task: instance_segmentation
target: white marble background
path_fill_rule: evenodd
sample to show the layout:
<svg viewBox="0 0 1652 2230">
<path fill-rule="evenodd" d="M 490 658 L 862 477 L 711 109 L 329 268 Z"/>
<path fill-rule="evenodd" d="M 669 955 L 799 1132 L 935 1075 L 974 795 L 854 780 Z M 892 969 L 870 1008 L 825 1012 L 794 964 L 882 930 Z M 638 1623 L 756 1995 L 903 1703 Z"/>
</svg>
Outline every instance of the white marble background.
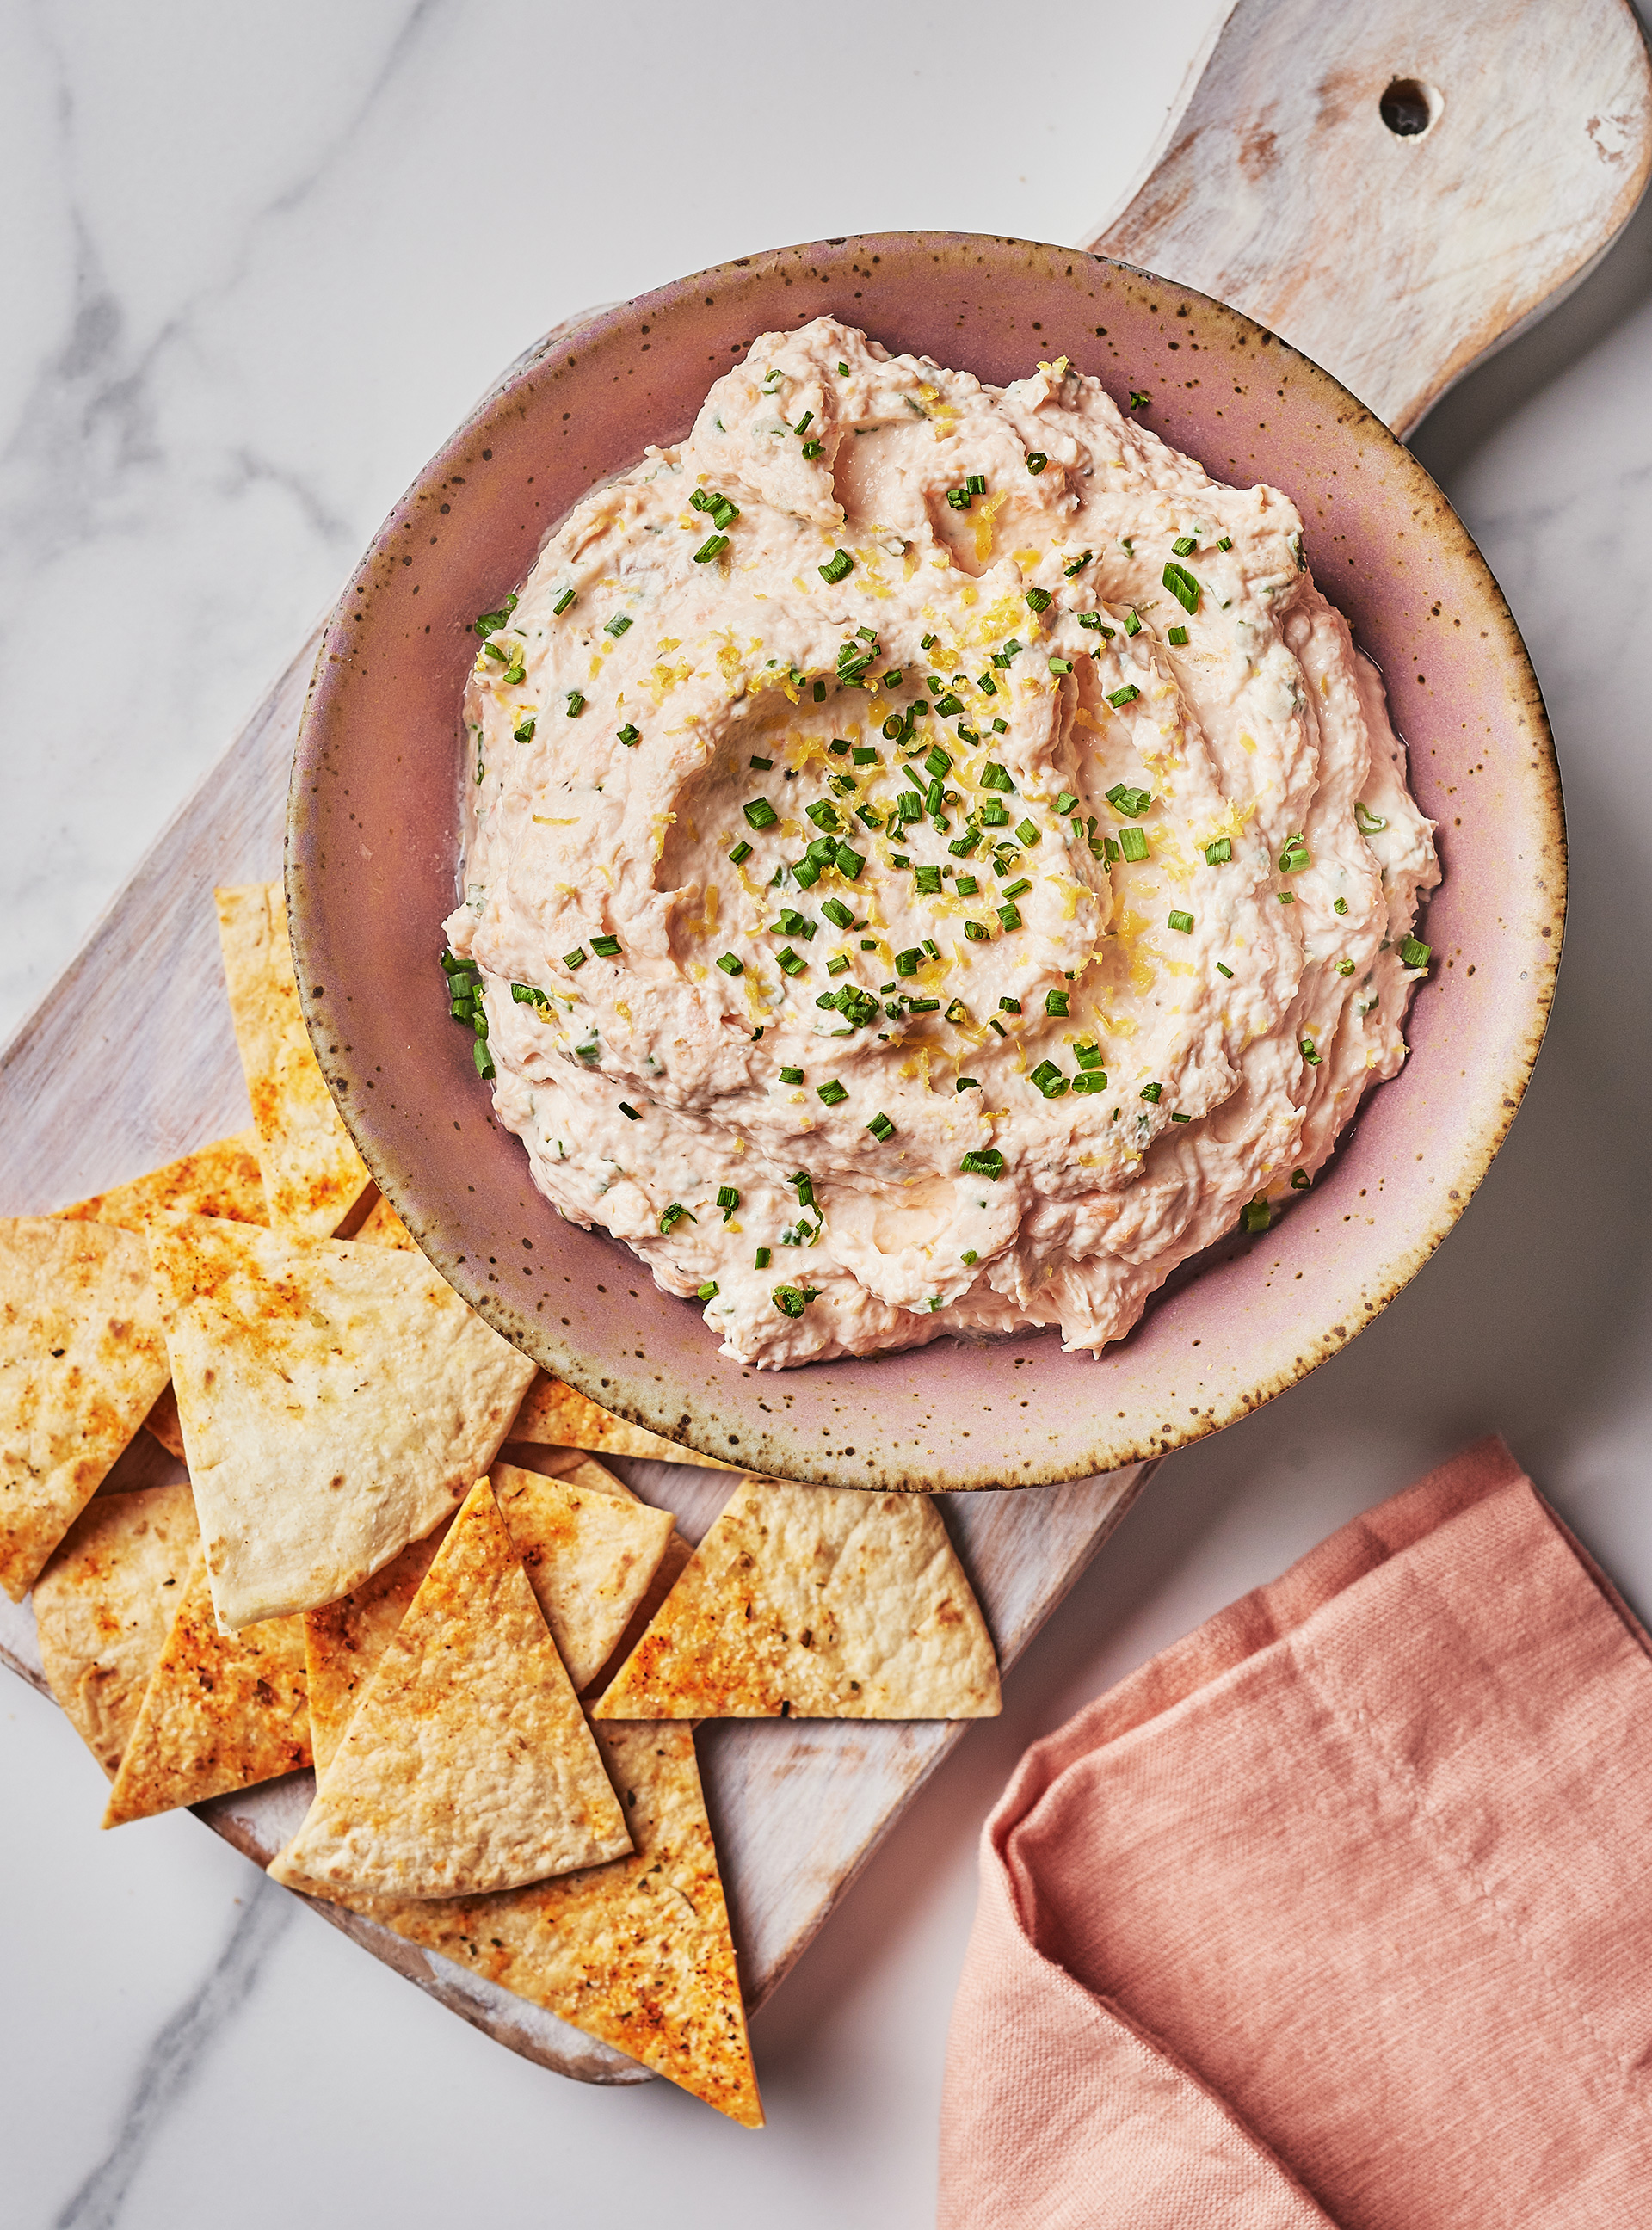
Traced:
<svg viewBox="0 0 1652 2230">
<path fill-rule="evenodd" d="M 1174 1459 L 1016 1673 L 1003 1720 L 971 1731 L 755 2027 L 771 2130 L 744 2134 L 663 2085 L 611 2093 L 574 2086 L 516 2060 L 352 1950 L 183 1815 L 99 1835 L 101 1779 L 55 1710 L 11 1680 L 0 1696 L 0 2213 L 8 2230 L 155 2230 L 644 2219 L 727 2230 L 892 2229 L 929 2219 L 945 2027 L 973 1903 L 974 1837 L 1020 1749 L 1152 1652 L 1469 1437 L 1498 1428 L 1644 1611 L 1652 1608 L 1649 1417 L 1652 669 L 1642 573 L 1652 467 L 1652 207 L 1583 291 L 1440 407 L 1416 443 L 1483 545 L 1526 631 L 1557 729 L 1571 822 L 1574 888 L 1559 1004 L 1537 1080 L 1510 1142 L 1457 1232 L 1410 1290 L 1352 1349 L 1254 1420 Z M 0 10 L 0 731 L 10 838 L 0 886 L 0 1036 L 33 1006 L 153 835 L 304 635 L 397 493 L 494 372 L 557 318 L 752 248 L 855 229 L 924 224 L 1081 240 L 1148 146 L 1217 0 L 1174 11 L 1094 0 L 1043 30 L 976 0 L 675 7 L 640 0 L 596 10 L 478 0 L 5 4 Z"/>
</svg>

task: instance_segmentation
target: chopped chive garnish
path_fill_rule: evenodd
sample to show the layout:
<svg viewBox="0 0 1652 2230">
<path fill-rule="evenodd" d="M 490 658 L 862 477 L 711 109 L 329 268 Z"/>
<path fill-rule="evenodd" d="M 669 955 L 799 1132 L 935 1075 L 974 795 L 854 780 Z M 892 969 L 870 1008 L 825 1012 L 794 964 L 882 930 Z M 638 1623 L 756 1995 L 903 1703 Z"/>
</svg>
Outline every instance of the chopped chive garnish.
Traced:
<svg viewBox="0 0 1652 2230">
<path fill-rule="evenodd" d="M 1179 910 L 1173 910 L 1167 915 L 1167 926 L 1181 933 L 1191 933 L 1194 927 L 1194 918 L 1191 913 Z"/>
<path fill-rule="evenodd" d="M 1313 1040 L 1304 1037 L 1300 1041 L 1300 1050 L 1304 1058 L 1310 1066 L 1316 1067 L 1320 1065 L 1321 1057 Z"/>
<path fill-rule="evenodd" d="M 715 964 L 721 970 L 732 977 L 739 976 L 744 973 L 744 962 L 731 951 L 719 957 Z"/>
<path fill-rule="evenodd" d="M 920 866 L 915 871 L 915 886 L 918 892 L 923 894 L 939 894 L 941 888 L 941 871 L 939 866 Z"/>
<path fill-rule="evenodd" d="M 1256 1234 L 1265 1232 L 1269 1228 L 1272 1219 L 1271 1207 L 1265 1196 L 1259 1196 L 1246 1205 L 1242 1213 L 1241 1222 L 1242 1229 L 1247 1233 Z"/>
<path fill-rule="evenodd" d="M 1132 411 L 1150 406 L 1151 396 L 1146 392 L 1132 390 L 1129 396 L 1129 408 Z"/>
<path fill-rule="evenodd" d="M 716 1196 L 716 1205 L 724 1213 L 724 1220 L 726 1223 L 739 1206 L 740 1195 L 738 1190 L 731 1187 L 725 1186 L 719 1189 Z"/>
<path fill-rule="evenodd" d="M 641 738 L 640 732 L 633 724 L 628 723 L 617 732 L 617 738 L 621 744 L 628 748 L 635 747 Z"/>
<path fill-rule="evenodd" d="M 619 1105 L 620 1111 L 627 1118 L 634 1121 L 640 1119 L 639 1112 L 627 1103 L 622 1102 Z"/>
<path fill-rule="evenodd" d="M 1124 860 L 1139 864 L 1149 857 L 1148 845 L 1145 832 L 1139 828 L 1125 827 L 1118 831 L 1118 842 Z"/>
<path fill-rule="evenodd" d="M 846 377 L 849 376 L 849 368 L 846 363 L 840 361 L 836 366 L 839 376 Z"/>
<path fill-rule="evenodd" d="M 604 626 L 603 631 L 616 641 L 632 626 L 632 619 L 625 614 L 616 614 Z"/>
<path fill-rule="evenodd" d="M 966 920 L 964 924 L 964 934 L 967 942 L 987 942 L 989 933 L 984 925 L 973 920 Z"/>
<path fill-rule="evenodd" d="M 1175 626 L 1167 630 L 1166 641 L 1172 647 L 1185 647 L 1189 641 L 1189 634 L 1185 626 Z"/>
<path fill-rule="evenodd" d="M 745 803 L 742 809 L 744 816 L 749 826 L 757 830 L 774 825 L 779 817 L 771 803 L 765 798 L 759 797 Z"/>
<path fill-rule="evenodd" d="M 1234 971 L 1223 964 L 1219 962 L 1216 964 L 1218 972 L 1229 980 L 1233 978 Z"/>
<path fill-rule="evenodd" d="M 1051 656 L 1049 661 L 1049 669 L 1051 673 L 1062 675 L 1070 675 L 1073 671 L 1071 661 L 1062 657 Z"/>
<path fill-rule="evenodd" d="M 729 538 L 723 534 L 713 534 L 694 554 L 694 562 L 700 564 L 713 562 L 722 555 L 729 547 Z"/>
<path fill-rule="evenodd" d="M 1335 972 L 1345 977 L 1352 975 L 1356 964 L 1352 959 L 1345 959 L 1335 964 Z"/>
<path fill-rule="evenodd" d="M 1066 1017 L 1069 1009 L 1069 994 L 1066 991 L 1047 990 L 1045 1005 L 1047 1015 Z"/>
<path fill-rule="evenodd" d="M 962 701 L 954 693 L 949 692 L 939 699 L 935 707 L 937 714 L 943 718 L 952 718 L 964 711 Z"/>
<path fill-rule="evenodd" d="M 991 725 L 994 732 L 999 734 L 1006 733 L 1008 725 L 1006 721 L 1000 718 L 994 718 Z"/>
<path fill-rule="evenodd" d="M 513 593 L 507 596 L 501 609 L 479 616 L 474 623 L 474 630 L 484 637 L 507 625 L 519 599 Z"/>
<path fill-rule="evenodd" d="M 1123 623 L 1124 632 L 1127 637 L 1133 637 L 1141 631 L 1142 622 L 1134 609 L 1131 608 L 1127 611 Z"/>
<path fill-rule="evenodd" d="M 842 826 L 836 809 L 828 801 L 822 800 L 811 803 L 805 808 L 805 815 L 816 827 L 829 832 L 836 832 Z"/>
<path fill-rule="evenodd" d="M 839 873 L 852 882 L 857 879 L 865 864 L 865 858 L 846 844 L 839 842 L 833 852 L 833 859 Z"/>
<path fill-rule="evenodd" d="M 971 507 L 971 497 L 966 487 L 959 487 L 945 491 L 945 500 L 949 506 L 958 511 L 966 511 Z"/>
<path fill-rule="evenodd" d="M 1029 1080 L 1047 1099 L 1062 1096 L 1069 1088 L 1068 1080 L 1053 1061 L 1045 1059 L 1032 1071 Z"/>
<path fill-rule="evenodd" d="M 1146 790 L 1120 783 L 1115 785 L 1106 793 L 1106 802 L 1122 815 L 1132 818 L 1139 818 L 1150 809 L 1153 795 Z"/>
<path fill-rule="evenodd" d="M 1012 903 L 1000 906 L 997 910 L 999 920 L 1006 931 L 1016 930 L 1022 926 L 1022 918 L 1016 906 Z"/>
<path fill-rule="evenodd" d="M 777 956 L 777 964 L 788 976 L 795 976 L 806 970 L 807 962 L 788 944 Z"/>
<path fill-rule="evenodd" d="M 1172 545 L 1173 555 L 1179 558 L 1191 553 L 1197 546 L 1196 538 L 1191 535 L 1183 535 L 1174 540 Z"/>
<path fill-rule="evenodd" d="M 719 1287 L 716 1280 L 707 1280 L 697 1288 L 697 1298 L 703 1301 L 708 1301 L 717 1297 L 719 1292 Z"/>
<path fill-rule="evenodd" d="M 1030 609 L 1036 613 L 1041 613 L 1045 610 L 1052 601 L 1051 592 L 1035 587 L 1026 591 L 1024 600 Z"/>
<path fill-rule="evenodd" d="M 1100 632 L 1107 640 L 1113 640 L 1113 630 L 1107 626 L 1099 613 L 1090 612 L 1079 615 L 1078 622 L 1081 627 L 1089 630 Z"/>
<path fill-rule="evenodd" d="M 960 1173 L 981 1175 L 995 1181 L 1002 1177 L 1005 1167 L 1004 1156 L 995 1147 L 967 1150 L 960 1163 Z"/>
<path fill-rule="evenodd" d="M 846 1100 L 849 1095 L 847 1089 L 838 1080 L 833 1079 L 816 1088 L 817 1096 L 824 1105 L 836 1105 Z"/>
<path fill-rule="evenodd" d="M 754 1268 L 764 1269 L 771 1266 L 772 1257 L 771 1248 L 767 1247 L 759 1247 L 755 1250 Z"/>
<path fill-rule="evenodd" d="M 843 580 L 854 568 L 854 561 L 849 553 L 840 549 L 835 551 L 830 559 L 816 569 L 829 585 L 835 585 Z"/>
<path fill-rule="evenodd" d="M 1231 839 L 1222 837 L 1212 841 L 1204 847 L 1204 855 L 1208 865 L 1213 866 L 1229 863 L 1233 856 Z"/>
<path fill-rule="evenodd" d="M 1106 698 L 1107 703 L 1115 709 L 1121 709 L 1138 699 L 1141 693 L 1134 683 L 1126 683 L 1116 691 L 1108 693 Z"/>
<path fill-rule="evenodd" d="M 1143 1087 L 1139 1095 L 1142 1100 L 1155 1104 L 1160 1101 L 1163 1086 L 1158 1082 L 1151 1082 Z"/>
<path fill-rule="evenodd" d="M 1233 545 L 1231 537 L 1223 537 L 1216 541 L 1216 547 L 1222 551 L 1229 551 Z"/>
<path fill-rule="evenodd" d="M 973 474 L 967 476 L 965 485 L 967 493 L 971 495 L 985 494 L 987 491 L 986 479 L 984 474 Z"/>
<path fill-rule="evenodd" d="M 576 970 L 585 963 L 587 956 L 583 947 L 578 947 L 562 956 L 564 963 L 571 970 Z"/>
<path fill-rule="evenodd" d="M 896 1126 L 886 1114 L 881 1112 L 865 1127 L 874 1138 L 883 1142 L 894 1134 Z"/>
<path fill-rule="evenodd" d="M 484 1040 L 476 1038 L 472 1047 L 474 1064 L 481 1080 L 494 1080 L 496 1072 L 488 1047 Z"/>
<path fill-rule="evenodd" d="M 782 1067 L 779 1073 L 781 1081 L 788 1085 L 797 1086 L 803 1084 L 804 1078 L 803 1070 L 794 1067 Z"/>
<path fill-rule="evenodd" d="M 749 761 L 750 767 L 755 770 L 765 771 L 773 770 L 773 759 L 763 757 L 752 756 Z"/>
<path fill-rule="evenodd" d="M 1185 1124 L 1191 1120 L 1191 1117 L 1185 1113 L 1172 1112 L 1169 1119 L 1173 1123 Z"/>
<path fill-rule="evenodd" d="M 514 739 L 519 743 L 526 743 L 532 740 L 536 729 L 536 718 L 530 714 L 513 731 Z"/>
<path fill-rule="evenodd" d="M 1311 864 L 1311 855 L 1301 836 L 1294 835 L 1288 838 L 1280 855 L 1278 864 L 1281 871 L 1286 873 L 1299 872 Z"/>
<path fill-rule="evenodd" d="M 545 994 L 537 987 L 525 983 L 513 983 L 511 987 L 513 1000 L 516 1002 L 533 1005 L 542 1010 L 547 1008 L 548 1001 Z"/>
<path fill-rule="evenodd" d="M 1029 880 L 1023 877 L 1018 879 L 1006 886 L 1003 895 L 1006 900 L 1013 900 L 1026 893 L 1032 886 Z M 1001 915 L 1006 909 L 1000 908 Z"/>
<path fill-rule="evenodd" d="M 745 840 L 739 840 L 727 855 L 732 863 L 739 865 L 751 856 L 752 847 Z"/>
<path fill-rule="evenodd" d="M 1275 894 L 1281 905 L 1293 905 L 1295 901 L 1294 893 L 1282 892 Z"/>
<path fill-rule="evenodd" d="M 503 679 L 507 686 L 519 686 L 525 679 L 525 668 L 519 655 L 509 666 Z"/>
<path fill-rule="evenodd" d="M 1291 1188 L 1295 1190 L 1303 1191 L 1310 1189 L 1311 1180 L 1305 1170 L 1299 1168 L 1293 1172 L 1290 1181 Z"/>
<path fill-rule="evenodd" d="M 972 1078 L 961 1075 L 955 1080 L 955 1089 L 958 1093 L 968 1089 L 980 1089 L 978 1080 Z"/>
<path fill-rule="evenodd" d="M 1030 847 L 1041 841 L 1041 832 L 1030 820 L 1024 820 L 1016 826 L 1015 834 L 1023 846 Z"/>
<path fill-rule="evenodd" d="M 571 587 L 564 591 L 553 605 L 553 611 L 556 616 L 560 616 L 573 605 L 577 600 L 577 593 Z"/>
<path fill-rule="evenodd" d="M 578 717 L 585 707 L 586 700 L 582 693 L 576 689 L 566 692 L 566 715 L 571 718 Z"/>
<path fill-rule="evenodd" d="M 1099 1069 L 1101 1060 L 1101 1053 L 1099 1045 L 1089 1041 L 1081 1041 L 1075 1046 L 1074 1052 L 1080 1067 L 1087 1071 L 1094 1071 Z"/>
<path fill-rule="evenodd" d="M 920 948 L 914 947 L 907 949 L 896 955 L 894 964 L 896 973 L 900 977 L 914 976 L 922 963 L 924 956 Z"/>
<path fill-rule="evenodd" d="M 1018 1015 L 1023 1012 L 1022 1002 L 1008 995 L 1000 996 L 998 1006 L 1000 1011 Z"/>
<path fill-rule="evenodd" d="M 1408 935 L 1400 944 L 1400 957 L 1402 964 L 1408 969 L 1427 968 L 1431 959 L 1431 946 L 1419 940 L 1413 936 Z"/>
<path fill-rule="evenodd" d="M 984 789 L 1008 794 L 1013 793 L 1015 786 L 1006 768 L 1001 763 L 989 762 L 984 768 L 979 777 L 980 786 Z"/>
<path fill-rule="evenodd" d="M 1047 454 L 1039 452 L 1028 453 L 1026 461 L 1028 471 L 1034 476 L 1040 475 L 1049 462 Z"/>
<path fill-rule="evenodd" d="M 686 1217 L 692 1221 L 697 1221 L 681 1202 L 672 1202 L 662 1213 L 659 1220 L 659 1229 L 662 1234 L 668 1234 L 676 1224 Z"/>
<path fill-rule="evenodd" d="M 978 880 L 972 875 L 958 876 L 955 886 L 956 893 L 960 896 L 968 897 L 975 895 L 979 889 Z"/>
<path fill-rule="evenodd" d="M 781 1285 L 772 1289 L 771 1297 L 777 1308 L 790 1318 L 800 1318 L 806 1307 L 818 1296 L 819 1289 Z"/>
<path fill-rule="evenodd" d="M 1063 569 L 1065 578 L 1073 579 L 1083 567 L 1092 562 L 1094 553 L 1087 549 L 1071 564 Z"/>
<path fill-rule="evenodd" d="M 806 461 L 812 461 L 818 458 L 822 452 L 822 442 L 817 439 L 804 441 L 801 454 Z"/>
<path fill-rule="evenodd" d="M 619 938 L 610 935 L 604 935 L 592 938 L 591 950 L 596 956 L 611 958 L 619 956 L 622 948 Z"/>
<path fill-rule="evenodd" d="M 806 410 L 792 429 L 795 435 L 801 436 L 806 432 L 814 417 L 813 410 Z"/>
<path fill-rule="evenodd" d="M 952 760 L 945 750 L 937 745 L 930 751 L 922 763 L 926 772 L 933 778 L 942 779 L 952 770 Z"/>
<path fill-rule="evenodd" d="M 1373 815 L 1363 802 L 1356 802 L 1355 810 L 1356 824 L 1360 833 L 1366 835 L 1381 832 L 1388 826 L 1385 818 Z"/>
<path fill-rule="evenodd" d="M 1339 915 L 1345 915 L 1348 910 L 1346 899 L 1339 896 L 1333 902 L 1333 911 Z"/>
<path fill-rule="evenodd" d="M 825 917 L 841 929 L 847 930 L 853 926 L 854 918 L 853 911 L 836 899 L 829 899 L 822 905 L 822 911 Z"/>
</svg>

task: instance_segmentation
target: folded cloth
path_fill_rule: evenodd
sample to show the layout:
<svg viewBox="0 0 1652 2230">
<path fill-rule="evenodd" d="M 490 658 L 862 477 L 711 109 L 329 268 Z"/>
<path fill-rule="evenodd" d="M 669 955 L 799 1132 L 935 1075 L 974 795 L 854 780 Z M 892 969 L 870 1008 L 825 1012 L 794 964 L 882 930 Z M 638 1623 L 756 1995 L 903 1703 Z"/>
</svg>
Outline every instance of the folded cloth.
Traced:
<svg viewBox="0 0 1652 2230">
<path fill-rule="evenodd" d="M 1028 1753 L 984 1834 L 982 1899 L 952 2026 L 942 2117 L 942 2230 L 1283 2230 L 1332 2223 L 1351 2230 L 1580 2230 L 1652 2220 L 1652 1653 L 1634 1616 L 1496 1440 L 1487 1440 L 1335 1534 L 1300 1563 L 1152 1661 Z"/>
</svg>

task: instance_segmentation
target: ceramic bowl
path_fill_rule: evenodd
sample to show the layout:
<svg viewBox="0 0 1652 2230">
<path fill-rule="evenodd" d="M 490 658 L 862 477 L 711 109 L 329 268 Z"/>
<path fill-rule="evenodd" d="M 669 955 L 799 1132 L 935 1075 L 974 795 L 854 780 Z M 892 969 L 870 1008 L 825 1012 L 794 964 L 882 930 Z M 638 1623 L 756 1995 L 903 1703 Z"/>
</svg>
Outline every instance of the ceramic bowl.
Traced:
<svg viewBox="0 0 1652 2230">
<path fill-rule="evenodd" d="M 1510 1124 L 1537 1054 L 1552 996 L 1564 910 L 1565 837 L 1558 777 L 1539 693 L 1511 615 L 1469 536 L 1418 461 L 1332 377 L 1229 308 L 1102 257 L 1010 240 L 908 233 L 817 243 L 746 258 L 576 322 L 528 352 L 424 471 L 372 543 L 327 629 L 296 754 L 286 873 L 301 993 L 321 1065 L 369 1166 L 423 1246 L 466 1299 L 513 1342 L 608 1408 L 716 1457 L 801 1480 L 866 1488 L 1005 1487 L 1074 1479 L 1156 1454 L 1219 1428 L 1286 1389 L 1356 1335 L 1407 1283 L 1460 1215 Z M 1054 1331 L 762 1373 L 722 1356 L 696 1305 L 666 1297 L 619 1242 L 565 1223 L 532 1186 L 519 1143 L 495 1123 L 465 1034 L 450 1025 L 438 956 L 455 893 L 459 697 L 475 649 L 469 622 L 524 578 L 551 529 L 590 486 L 637 461 L 646 442 L 684 436 L 707 385 L 760 334 L 826 313 L 998 383 L 1062 352 L 1116 395 L 1147 391 L 1146 423 L 1225 481 L 1275 483 L 1300 505 L 1313 573 L 1383 671 L 1421 805 L 1437 822 L 1445 879 L 1426 917 L 1436 964 L 1411 1007 L 1405 1068 L 1371 1095 L 1320 1181 L 1263 1235 L 1225 1243 L 1173 1279 L 1130 1337 L 1099 1358 L 1063 1353 Z"/>
</svg>

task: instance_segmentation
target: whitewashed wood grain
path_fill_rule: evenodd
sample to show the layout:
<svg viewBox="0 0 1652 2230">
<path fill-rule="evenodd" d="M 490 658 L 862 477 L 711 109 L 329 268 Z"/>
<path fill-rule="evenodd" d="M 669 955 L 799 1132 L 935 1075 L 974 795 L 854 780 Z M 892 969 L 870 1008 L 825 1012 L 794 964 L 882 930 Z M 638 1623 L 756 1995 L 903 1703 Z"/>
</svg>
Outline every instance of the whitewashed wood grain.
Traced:
<svg viewBox="0 0 1652 2230">
<path fill-rule="evenodd" d="M 1652 171 L 1652 84 L 1644 38 L 1627 0 L 1385 0 L 1378 6 L 1328 5 L 1326 0 L 1239 0 L 1214 29 L 1142 174 L 1087 243 L 1236 306 L 1331 371 L 1395 431 L 1406 435 L 1447 387 L 1584 278 L 1629 219 Z M 1378 113 L 1383 93 L 1397 79 L 1427 87 L 1434 120 L 1420 136 L 1396 137 Z"/>
</svg>

